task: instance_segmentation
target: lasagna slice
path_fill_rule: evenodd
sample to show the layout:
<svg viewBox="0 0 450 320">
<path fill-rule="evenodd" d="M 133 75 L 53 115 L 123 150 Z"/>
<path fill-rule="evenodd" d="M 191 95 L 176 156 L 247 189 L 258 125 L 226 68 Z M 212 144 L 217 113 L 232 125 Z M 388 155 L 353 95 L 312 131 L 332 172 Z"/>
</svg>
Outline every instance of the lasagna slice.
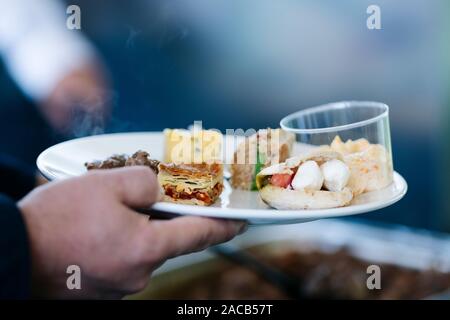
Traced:
<svg viewBox="0 0 450 320">
<path fill-rule="evenodd" d="M 204 163 L 200 164 L 191 164 L 159 163 L 158 181 L 164 192 L 164 201 L 173 202 L 184 204 L 190 204 L 208 206 L 214 203 L 220 195 L 223 189 L 223 165 L 218 163 L 208 164 Z"/>
</svg>

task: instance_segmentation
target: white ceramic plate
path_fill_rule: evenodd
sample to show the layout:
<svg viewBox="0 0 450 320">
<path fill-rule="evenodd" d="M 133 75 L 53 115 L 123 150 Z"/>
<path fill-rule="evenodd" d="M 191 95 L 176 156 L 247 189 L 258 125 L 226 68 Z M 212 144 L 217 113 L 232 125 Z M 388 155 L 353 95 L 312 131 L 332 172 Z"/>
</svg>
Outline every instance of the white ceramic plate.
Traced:
<svg viewBox="0 0 450 320">
<path fill-rule="evenodd" d="M 232 189 L 227 181 L 225 181 L 225 188 L 219 200 L 213 206 L 205 207 L 159 202 L 153 205 L 152 209 L 160 212 L 184 215 L 197 215 L 224 218 L 241 219 L 248 220 L 250 224 L 279 224 L 300 223 L 318 219 L 354 215 L 377 210 L 388 206 L 400 200 L 407 193 L 407 182 L 395 171 L 393 183 L 385 189 L 361 195 L 355 198 L 350 206 L 339 208 L 316 210 L 276 210 L 269 207 L 261 201 L 258 192 L 245 191 Z M 113 154 L 131 154 L 140 149 L 149 152 L 152 158 L 161 159 L 163 155 L 163 134 L 159 132 L 147 132 L 145 133 L 130 133 L 101 135 L 72 140 L 55 145 L 42 152 L 37 160 L 37 165 L 42 174 L 51 180 L 58 180 L 81 175 L 87 172 L 83 164 L 88 161 L 105 159 Z M 295 150 L 299 150 L 303 146 L 297 145 Z"/>
</svg>

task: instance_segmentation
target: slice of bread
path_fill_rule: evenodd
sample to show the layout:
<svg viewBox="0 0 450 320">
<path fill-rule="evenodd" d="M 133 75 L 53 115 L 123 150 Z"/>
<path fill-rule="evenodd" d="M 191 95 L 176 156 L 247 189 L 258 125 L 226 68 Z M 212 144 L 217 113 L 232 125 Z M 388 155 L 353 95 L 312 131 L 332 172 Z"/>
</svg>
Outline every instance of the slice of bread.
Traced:
<svg viewBox="0 0 450 320">
<path fill-rule="evenodd" d="M 283 162 L 290 157 L 295 138 L 294 134 L 286 132 L 280 129 L 268 129 L 260 129 L 256 134 L 246 138 L 238 147 L 234 154 L 233 162 L 230 167 L 231 175 L 231 184 L 233 188 L 245 190 L 256 190 L 255 178 L 257 174 L 261 170 L 268 166 Z"/>
</svg>

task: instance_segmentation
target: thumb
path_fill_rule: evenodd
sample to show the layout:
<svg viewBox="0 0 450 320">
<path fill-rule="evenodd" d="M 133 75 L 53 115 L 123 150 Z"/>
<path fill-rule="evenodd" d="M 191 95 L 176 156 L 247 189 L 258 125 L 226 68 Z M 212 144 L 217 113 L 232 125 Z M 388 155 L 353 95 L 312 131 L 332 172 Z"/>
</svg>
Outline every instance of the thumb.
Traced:
<svg viewBox="0 0 450 320">
<path fill-rule="evenodd" d="M 143 166 L 136 166 L 134 167 L 130 167 L 106 170 L 104 171 L 100 170 L 92 171 L 93 175 L 99 177 L 103 186 L 113 191 L 122 203 L 130 207 L 136 208 L 143 207 L 147 207 L 160 199 L 160 192 L 155 173 L 150 168 Z"/>
<path fill-rule="evenodd" d="M 150 254 L 154 254 L 156 248 L 162 259 L 166 259 L 193 252 L 202 250 L 212 245 L 230 240 L 235 236 L 245 230 L 247 224 L 242 221 L 213 219 L 209 218 L 192 216 L 186 216 L 167 221 L 161 221 L 155 220 L 150 222 L 147 227 L 147 238 L 146 243 L 152 247 L 148 250 Z"/>
</svg>

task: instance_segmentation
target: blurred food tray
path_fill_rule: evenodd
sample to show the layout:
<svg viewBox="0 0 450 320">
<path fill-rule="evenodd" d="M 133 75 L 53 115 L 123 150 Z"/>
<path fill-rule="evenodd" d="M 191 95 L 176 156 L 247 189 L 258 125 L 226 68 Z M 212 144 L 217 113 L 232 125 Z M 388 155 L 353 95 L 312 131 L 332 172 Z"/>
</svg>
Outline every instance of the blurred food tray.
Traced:
<svg viewBox="0 0 450 320">
<path fill-rule="evenodd" d="M 246 248 L 269 243 L 278 243 L 299 250 L 319 250 L 327 252 L 336 251 L 344 247 L 357 257 L 369 262 L 390 263 L 405 267 L 417 269 L 427 269 L 431 268 L 444 272 L 450 272 L 450 236 L 425 230 L 418 230 L 396 225 L 370 225 L 358 222 L 344 222 L 340 220 L 330 219 L 295 225 L 259 227 L 250 228 L 247 233 L 235 239 L 231 243 L 242 248 Z M 185 256 L 176 258 L 169 261 L 154 273 L 155 275 L 185 266 L 204 261 L 216 257 L 213 253 L 205 251 Z"/>
<path fill-rule="evenodd" d="M 245 234 L 231 242 L 235 246 L 244 249 L 258 248 L 259 256 L 273 257 L 275 253 L 286 252 L 298 252 L 305 253 L 319 252 L 334 255 L 333 261 L 340 259 L 347 260 L 347 254 L 370 264 L 398 266 L 412 270 L 450 273 L 450 236 L 422 230 L 416 230 L 405 227 L 388 225 L 379 225 L 375 226 L 357 222 L 347 222 L 329 219 L 297 225 L 262 227 L 253 227 Z M 201 279 L 203 275 L 220 272 L 224 261 L 219 259 L 209 250 L 170 260 L 154 274 L 153 284 L 141 293 L 131 298 L 159 298 L 170 297 L 171 293 L 164 293 L 164 291 L 190 282 L 194 279 Z"/>
</svg>

